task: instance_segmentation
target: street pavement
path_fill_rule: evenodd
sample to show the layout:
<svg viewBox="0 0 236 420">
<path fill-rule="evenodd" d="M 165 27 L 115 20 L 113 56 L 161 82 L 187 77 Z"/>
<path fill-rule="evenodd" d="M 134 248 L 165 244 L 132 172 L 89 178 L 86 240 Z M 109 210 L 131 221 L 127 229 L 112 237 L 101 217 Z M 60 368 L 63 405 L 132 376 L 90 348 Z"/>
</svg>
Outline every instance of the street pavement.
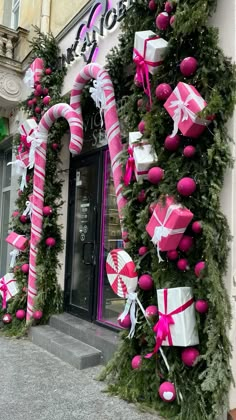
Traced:
<svg viewBox="0 0 236 420">
<path fill-rule="evenodd" d="M 158 420 L 158 416 L 141 412 L 133 405 L 103 392 L 106 384 L 94 380 L 102 367 L 90 368 L 82 371 L 78 370 L 42 349 L 36 346 L 27 339 L 10 339 L 0 336 L 1 383 L 0 400 L 0 420 L 125 420 Z"/>
</svg>

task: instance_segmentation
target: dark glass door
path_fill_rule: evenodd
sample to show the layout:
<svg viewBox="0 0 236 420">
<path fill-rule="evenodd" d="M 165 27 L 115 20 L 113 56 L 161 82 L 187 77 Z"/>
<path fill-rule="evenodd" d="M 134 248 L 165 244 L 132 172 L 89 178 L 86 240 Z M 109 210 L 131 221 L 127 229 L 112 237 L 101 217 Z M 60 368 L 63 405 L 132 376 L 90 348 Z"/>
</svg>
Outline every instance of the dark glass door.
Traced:
<svg viewBox="0 0 236 420">
<path fill-rule="evenodd" d="M 98 259 L 98 248 L 99 222 L 101 202 L 102 176 L 102 152 L 97 152 L 84 157 L 72 159 L 70 174 L 69 199 L 68 229 L 67 246 L 67 263 L 65 289 L 65 306 L 67 311 L 78 315 L 90 320 L 94 320 L 94 310 L 96 294 L 97 274 L 96 263 Z"/>
</svg>

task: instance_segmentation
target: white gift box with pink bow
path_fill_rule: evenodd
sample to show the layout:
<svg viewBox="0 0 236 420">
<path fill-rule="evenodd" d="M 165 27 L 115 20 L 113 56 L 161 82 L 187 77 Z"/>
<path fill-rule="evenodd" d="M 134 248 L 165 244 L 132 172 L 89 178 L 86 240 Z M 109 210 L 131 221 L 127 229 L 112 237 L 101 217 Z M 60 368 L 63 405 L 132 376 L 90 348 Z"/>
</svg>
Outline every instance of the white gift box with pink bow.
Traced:
<svg viewBox="0 0 236 420">
<path fill-rule="evenodd" d="M 168 44 L 168 42 L 158 36 L 152 31 L 148 30 L 149 31 L 139 31 L 135 33 L 134 48 L 133 57 L 134 59 L 137 55 L 142 58 L 147 65 L 149 73 L 156 74 L 158 69 L 158 66 L 162 63 L 164 54 Z"/>
</svg>

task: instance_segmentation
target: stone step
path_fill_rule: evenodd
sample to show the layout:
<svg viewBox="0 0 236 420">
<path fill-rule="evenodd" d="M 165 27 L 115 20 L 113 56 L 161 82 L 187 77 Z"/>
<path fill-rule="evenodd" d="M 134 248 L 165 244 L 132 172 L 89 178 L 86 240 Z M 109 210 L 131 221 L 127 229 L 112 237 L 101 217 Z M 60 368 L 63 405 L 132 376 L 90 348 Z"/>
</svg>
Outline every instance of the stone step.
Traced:
<svg viewBox="0 0 236 420">
<path fill-rule="evenodd" d="M 101 352 L 95 348 L 76 339 L 71 336 L 64 333 L 48 325 L 43 326 L 39 326 L 30 328 L 29 337 L 33 343 L 43 348 L 54 355 L 78 369 L 83 369 L 95 366 L 101 363 Z"/>
<path fill-rule="evenodd" d="M 119 336 L 118 332 L 113 331 L 103 327 L 97 324 L 86 321 L 76 317 L 67 313 L 63 313 L 58 315 L 54 315 L 50 318 L 49 325 L 54 328 L 83 342 L 98 349 L 102 352 L 102 363 L 107 363 L 111 358 L 117 348 L 119 340 Z"/>
</svg>

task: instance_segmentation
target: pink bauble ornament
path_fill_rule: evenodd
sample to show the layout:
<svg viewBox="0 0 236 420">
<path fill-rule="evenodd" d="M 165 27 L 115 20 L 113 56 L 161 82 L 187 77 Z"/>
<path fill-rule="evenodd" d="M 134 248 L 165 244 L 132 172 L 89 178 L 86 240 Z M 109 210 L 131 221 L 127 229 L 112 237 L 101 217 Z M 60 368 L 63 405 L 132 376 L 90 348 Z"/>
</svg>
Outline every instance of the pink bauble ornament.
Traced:
<svg viewBox="0 0 236 420">
<path fill-rule="evenodd" d="M 48 88 L 43 88 L 43 90 L 42 91 L 44 96 L 47 96 L 48 94 Z"/>
<path fill-rule="evenodd" d="M 168 1 L 165 3 L 165 11 L 170 14 L 173 10 L 174 8 L 174 6 L 172 2 Z"/>
<path fill-rule="evenodd" d="M 21 215 L 19 218 L 20 222 L 24 224 L 28 222 L 28 217 L 24 215 Z"/>
<path fill-rule="evenodd" d="M 158 100 L 162 101 L 166 101 L 172 92 L 172 89 L 170 85 L 166 83 L 161 83 L 156 87 L 155 94 Z"/>
<path fill-rule="evenodd" d="M 205 300 L 197 300 L 195 304 L 195 308 L 197 312 L 202 313 L 206 313 L 208 310 L 208 302 Z"/>
<path fill-rule="evenodd" d="M 177 150 L 180 144 L 180 137 L 177 133 L 175 136 L 171 137 L 172 136 L 167 136 L 164 143 L 164 146 L 166 150 L 173 152 Z"/>
<path fill-rule="evenodd" d="M 154 0 L 150 0 L 148 6 L 151 11 L 155 11 L 157 8 L 157 6 Z"/>
<path fill-rule="evenodd" d="M 151 203 L 149 207 L 149 212 L 151 215 L 154 211 L 157 204 L 158 203 Z"/>
<path fill-rule="evenodd" d="M 144 274 L 142 275 L 141 275 L 138 281 L 138 284 L 141 289 L 147 291 L 152 289 L 153 287 L 153 281 L 152 277 L 148 274 Z"/>
<path fill-rule="evenodd" d="M 145 123 L 142 119 L 142 122 L 141 120 L 138 126 L 138 130 L 141 131 L 139 132 L 143 134 L 145 129 Z"/>
<path fill-rule="evenodd" d="M 183 151 L 184 156 L 188 158 L 192 158 L 196 153 L 196 148 L 194 146 L 188 145 L 190 146 L 186 146 Z"/>
<path fill-rule="evenodd" d="M 48 75 L 50 75 L 52 73 L 52 69 L 50 68 L 46 68 L 45 70 L 45 74 Z"/>
<path fill-rule="evenodd" d="M 194 222 L 193 222 L 192 226 L 192 230 L 193 232 L 198 234 L 202 232 L 202 226 L 200 221 L 196 221 Z"/>
<path fill-rule="evenodd" d="M 184 235 L 181 239 L 179 243 L 178 247 L 182 252 L 186 252 L 190 250 L 190 249 L 193 245 L 193 238 L 190 236 Z"/>
<path fill-rule="evenodd" d="M 141 367 L 142 363 L 142 357 L 139 355 L 135 355 L 137 356 L 134 356 L 131 362 L 132 369 L 139 369 Z"/>
<path fill-rule="evenodd" d="M 54 151 L 56 151 L 58 149 L 59 145 L 56 143 L 52 143 L 52 145 L 51 146 Z"/>
<path fill-rule="evenodd" d="M 43 209 L 43 214 L 44 216 L 48 216 L 52 214 L 52 208 L 49 206 L 44 206 Z"/>
<path fill-rule="evenodd" d="M 166 402 L 171 402 L 175 400 L 176 396 L 176 391 L 173 383 L 169 382 L 165 381 L 167 382 L 163 382 L 160 386 L 158 392 L 161 399 Z"/>
<path fill-rule="evenodd" d="M 29 108 L 30 107 L 33 105 L 33 101 L 32 100 L 28 100 L 27 105 L 28 103 Z"/>
<path fill-rule="evenodd" d="M 146 317 L 149 318 L 153 318 L 157 317 L 158 313 L 158 307 L 154 305 L 151 305 L 147 307 L 145 311 Z"/>
<path fill-rule="evenodd" d="M 12 318 L 11 314 L 7 313 L 5 314 L 4 314 L 2 318 L 2 322 L 5 324 L 10 324 L 12 322 Z"/>
<path fill-rule="evenodd" d="M 183 258 L 181 259 L 177 262 L 177 266 L 179 270 L 184 271 L 188 270 L 189 268 L 188 264 L 188 260 Z"/>
<path fill-rule="evenodd" d="M 180 70 L 183 75 L 187 77 L 193 75 L 195 72 L 197 68 L 198 64 L 197 60 L 193 57 L 188 57 L 184 59 L 183 59 L 180 64 Z"/>
<path fill-rule="evenodd" d="M 195 192 L 196 188 L 196 183 L 192 178 L 188 177 L 183 177 L 177 184 L 177 189 L 180 195 L 185 196 L 189 196 L 193 194 Z"/>
<path fill-rule="evenodd" d="M 140 203 L 144 202 L 146 199 L 146 195 L 145 190 L 141 190 L 138 194 L 137 199 Z"/>
<path fill-rule="evenodd" d="M 32 98 L 32 103 L 35 104 L 37 103 L 37 98 L 33 97 L 35 98 Z"/>
<path fill-rule="evenodd" d="M 26 274 L 29 272 L 29 264 L 26 263 L 21 266 L 21 271 Z"/>
<path fill-rule="evenodd" d="M 43 99 L 43 103 L 44 105 L 48 105 L 50 103 L 51 99 L 51 97 L 49 96 L 45 96 Z"/>
<path fill-rule="evenodd" d="M 38 97 L 41 96 L 41 93 L 35 89 L 34 92 L 34 96 Z"/>
<path fill-rule="evenodd" d="M 16 311 L 16 318 L 20 320 L 23 320 L 24 319 L 26 314 L 25 311 L 26 310 L 20 309 Z"/>
<path fill-rule="evenodd" d="M 41 114 L 41 108 L 40 107 L 36 107 L 35 110 L 35 112 L 39 114 L 40 112 Z"/>
<path fill-rule="evenodd" d="M 134 84 L 138 87 L 142 87 L 142 83 L 139 79 L 139 78 L 137 74 L 135 74 L 134 79 Z"/>
<path fill-rule="evenodd" d="M 39 96 L 40 95 L 44 92 L 43 91 L 42 86 L 39 84 L 38 84 L 35 89 Z"/>
<path fill-rule="evenodd" d="M 139 99 L 137 102 L 137 107 L 140 108 L 142 107 L 143 103 L 143 99 Z"/>
<path fill-rule="evenodd" d="M 163 12 L 159 14 L 156 19 L 156 27 L 160 30 L 166 30 L 168 28 L 170 20 L 168 13 L 164 12 Z"/>
<path fill-rule="evenodd" d="M 183 362 L 186 366 L 192 367 L 200 353 L 199 352 L 196 348 L 192 347 L 188 347 L 190 348 L 187 348 L 182 351 L 181 358 Z"/>
<path fill-rule="evenodd" d="M 33 318 L 36 320 L 40 320 L 42 318 L 43 314 L 43 312 L 39 310 L 35 311 L 33 314 Z"/>
<path fill-rule="evenodd" d="M 178 257 L 178 252 L 176 250 L 172 250 L 167 252 L 167 256 L 168 260 L 173 261 L 177 259 Z"/>
<path fill-rule="evenodd" d="M 20 190 L 18 190 L 18 193 L 17 193 L 19 197 L 24 193 Z"/>
<path fill-rule="evenodd" d="M 129 329 L 131 325 L 131 321 L 130 316 L 128 313 L 122 321 L 119 318 L 118 321 L 119 325 L 124 328 L 127 329 Z"/>
<path fill-rule="evenodd" d="M 15 211 L 12 213 L 12 217 L 16 217 L 19 216 L 20 212 L 19 214 L 19 211 Z"/>
<path fill-rule="evenodd" d="M 55 246 L 56 242 L 56 240 L 54 238 L 50 237 L 45 240 L 45 244 L 50 247 L 51 247 Z"/>
<path fill-rule="evenodd" d="M 205 268 L 206 266 L 204 261 L 199 261 L 201 262 L 198 262 L 195 266 L 194 270 L 195 274 L 197 277 L 201 277 L 202 276 L 202 272 Z"/>
<path fill-rule="evenodd" d="M 148 252 L 148 248 L 144 246 L 140 247 L 138 252 L 139 254 L 139 256 L 143 256 L 144 255 Z"/>
<path fill-rule="evenodd" d="M 148 172 L 148 181 L 152 183 L 153 184 L 157 184 L 162 180 L 164 176 L 164 172 L 162 168 L 158 167 L 152 167 Z"/>
</svg>

